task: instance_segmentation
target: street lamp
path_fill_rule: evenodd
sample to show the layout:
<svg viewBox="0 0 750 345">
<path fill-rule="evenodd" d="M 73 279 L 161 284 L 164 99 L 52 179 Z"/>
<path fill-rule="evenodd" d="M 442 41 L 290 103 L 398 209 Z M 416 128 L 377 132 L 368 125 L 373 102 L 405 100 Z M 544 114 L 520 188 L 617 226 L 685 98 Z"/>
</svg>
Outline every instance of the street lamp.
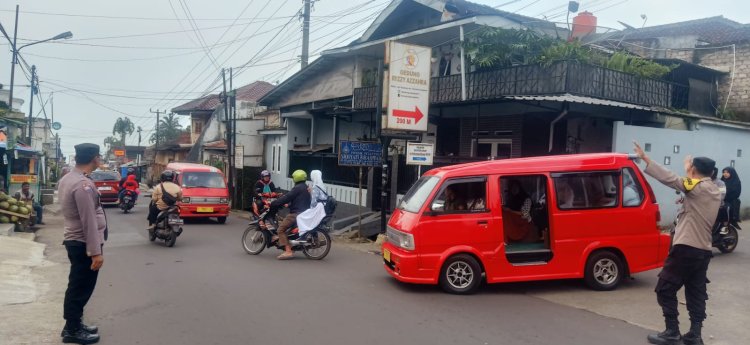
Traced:
<svg viewBox="0 0 750 345">
<path fill-rule="evenodd" d="M 34 42 L 29 43 L 16 48 L 16 42 L 14 37 L 12 48 L 13 55 L 12 56 L 12 63 L 10 83 L 9 92 L 9 107 L 12 107 L 12 103 L 14 86 L 14 82 L 15 66 L 18 62 L 17 57 L 21 49 L 33 45 L 50 41 L 72 38 L 73 34 L 69 31 L 62 33 L 57 35 L 51 38 Z M 35 86 L 32 80 L 32 88 Z M 16 28 L 17 26 L 17 19 L 16 17 Z"/>
<path fill-rule="evenodd" d="M 14 36 L 12 40 L 4 29 L 0 24 L 0 31 L 8 40 L 11 44 L 12 54 L 12 63 L 9 93 L 8 107 L 12 109 L 14 82 L 15 66 L 17 63 L 17 56 L 20 50 L 26 47 L 37 44 L 56 40 L 73 38 L 73 34 L 69 31 L 64 32 L 51 38 L 29 43 L 17 48 L 17 37 L 19 6 L 18 4 L 16 7 L 15 19 Z M 32 90 L 34 86 L 34 84 L 32 80 Z"/>
</svg>

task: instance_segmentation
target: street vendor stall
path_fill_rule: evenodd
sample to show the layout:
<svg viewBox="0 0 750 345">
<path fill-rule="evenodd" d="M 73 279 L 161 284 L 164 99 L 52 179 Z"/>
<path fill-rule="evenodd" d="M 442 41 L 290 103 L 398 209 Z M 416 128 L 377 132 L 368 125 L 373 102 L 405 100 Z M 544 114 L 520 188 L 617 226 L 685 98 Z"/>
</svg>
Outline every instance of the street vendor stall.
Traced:
<svg viewBox="0 0 750 345">
<path fill-rule="evenodd" d="M 40 175 L 41 169 L 41 161 L 43 157 L 39 153 L 34 151 L 31 147 L 18 143 L 13 151 L 8 170 L 8 181 L 9 187 L 7 193 L 11 195 L 20 190 L 23 183 L 29 183 L 31 191 L 36 195 L 40 195 L 41 181 Z"/>
</svg>

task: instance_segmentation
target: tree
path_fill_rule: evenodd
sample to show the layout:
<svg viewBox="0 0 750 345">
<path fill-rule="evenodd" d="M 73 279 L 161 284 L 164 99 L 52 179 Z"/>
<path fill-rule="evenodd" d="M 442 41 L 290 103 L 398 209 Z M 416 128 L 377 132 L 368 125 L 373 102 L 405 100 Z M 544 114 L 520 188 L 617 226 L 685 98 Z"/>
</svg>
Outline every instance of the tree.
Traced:
<svg viewBox="0 0 750 345">
<path fill-rule="evenodd" d="M 106 152 L 111 153 L 114 147 L 122 146 L 124 144 L 118 138 L 114 136 L 111 136 L 104 139 L 104 145 L 108 148 Z"/>
<path fill-rule="evenodd" d="M 120 142 L 123 146 L 125 143 L 125 139 L 127 135 L 132 135 L 135 129 L 133 122 L 127 117 L 122 117 L 117 119 L 114 125 L 113 130 L 113 135 L 120 135 Z"/>
<path fill-rule="evenodd" d="M 179 122 L 179 119 L 174 115 L 176 114 L 171 113 L 160 119 L 158 127 L 151 136 L 148 142 L 155 143 L 158 134 L 159 143 L 165 143 L 177 140 L 180 136 L 182 132 L 182 126 Z"/>
</svg>

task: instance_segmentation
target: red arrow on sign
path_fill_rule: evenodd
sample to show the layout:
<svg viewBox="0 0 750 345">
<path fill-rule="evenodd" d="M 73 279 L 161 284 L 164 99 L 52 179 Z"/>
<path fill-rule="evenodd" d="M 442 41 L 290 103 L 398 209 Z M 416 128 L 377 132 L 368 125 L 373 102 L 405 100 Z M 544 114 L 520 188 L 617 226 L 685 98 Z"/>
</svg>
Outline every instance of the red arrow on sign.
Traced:
<svg viewBox="0 0 750 345">
<path fill-rule="evenodd" d="M 415 106 L 415 111 L 398 110 L 396 109 L 393 110 L 393 116 L 398 117 L 411 118 L 415 120 L 415 124 L 419 122 L 424 116 L 422 112 L 420 111 L 418 107 Z"/>
</svg>

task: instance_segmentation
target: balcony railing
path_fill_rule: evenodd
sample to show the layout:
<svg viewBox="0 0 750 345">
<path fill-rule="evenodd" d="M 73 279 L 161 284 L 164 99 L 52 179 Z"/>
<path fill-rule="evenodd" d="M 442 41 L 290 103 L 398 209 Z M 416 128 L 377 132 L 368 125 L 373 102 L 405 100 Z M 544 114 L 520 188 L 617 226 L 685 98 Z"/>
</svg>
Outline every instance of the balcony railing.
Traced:
<svg viewBox="0 0 750 345">
<path fill-rule="evenodd" d="M 559 61 L 548 67 L 537 65 L 524 65 L 488 71 L 470 73 L 466 74 L 466 85 L 467 101 L 473 101 L 499 99 L 505 96 L 521 96 L 563 94 L 567 93 L 646 106 L 654 106 L 667 108 L 688 109 L 688 87 L 661 80 L 645 78 L 597 66 L 584 64 L 573 61 Z M 461 103 L 461 75 L 431 78 L 430 104 Z M 354 109 L 374 109 L 377 105 L 377 87 L 363 87 L 354 90 Z"/>
</svg>

